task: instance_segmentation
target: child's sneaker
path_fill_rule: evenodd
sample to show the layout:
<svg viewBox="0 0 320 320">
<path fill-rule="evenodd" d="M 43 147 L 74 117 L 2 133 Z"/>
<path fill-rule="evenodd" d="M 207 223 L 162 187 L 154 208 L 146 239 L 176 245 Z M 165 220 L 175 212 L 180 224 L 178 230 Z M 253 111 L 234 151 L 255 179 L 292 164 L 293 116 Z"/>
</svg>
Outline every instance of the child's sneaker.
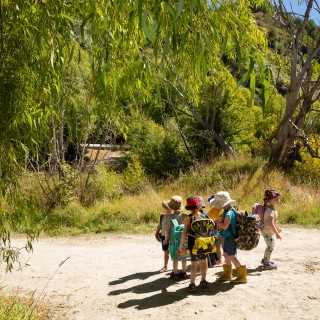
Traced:
<svg viewBox="0 0 320 320">
<path fill-rule="evenodd" d="M 200 283 L 200 287 L 205 288 L 207 288 L 209 283 L 205 280 L 202 280 Z"/>
<path fill-rule="evenodd" d="M 194 283 L 190 283 L 187 290 L 189 291 L 187 292 L 193 292 L 197 290 L 197 288 Z"/>
<path fill-rule="evenodd" d="M 278 267 L 274 262 L 270 261 L 268 262 L 264 262 L 263 264 L 264 268 L 271 269 L 277 269 Z"/>
<path fill-rule="evenodd" d="M 179 280 L 179 275 L 174 273 L 175 272 L 171 272 L 170 277 L 172 279 L 175 281 Z"/>
<path fill-rule="evenodd" d="M 182 271 L 180 271 L 178 275 L 180 279 L 187 279 L 187 273 Z"/>
</svg>

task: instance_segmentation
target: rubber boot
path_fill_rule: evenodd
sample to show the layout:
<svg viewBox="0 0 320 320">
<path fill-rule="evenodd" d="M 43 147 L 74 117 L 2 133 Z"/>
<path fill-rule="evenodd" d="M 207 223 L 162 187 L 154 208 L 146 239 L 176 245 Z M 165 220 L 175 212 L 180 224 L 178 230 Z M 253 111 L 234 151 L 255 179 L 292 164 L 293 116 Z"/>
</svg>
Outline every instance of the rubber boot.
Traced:
<svg viewBox="0 0 320 320">
<path fill-rule="evenodd" d="M 223 271 L 224 271 L 223 275 L 217 278 L 216 280 L 219 281 L 230 281 L 234 279 L 232 275 L 232 265 L 223 264 Z"/>
<path fill-rule="evenodd" d="M 237 268 L 236 268 L 238 275 L 238 277 L 233 280 L 232 281 L 232 282 L 237 283 L 246 283 L 247 281 L 247 270 L 245 265 L 243 265 L 241 266 Z"/>
</svg>

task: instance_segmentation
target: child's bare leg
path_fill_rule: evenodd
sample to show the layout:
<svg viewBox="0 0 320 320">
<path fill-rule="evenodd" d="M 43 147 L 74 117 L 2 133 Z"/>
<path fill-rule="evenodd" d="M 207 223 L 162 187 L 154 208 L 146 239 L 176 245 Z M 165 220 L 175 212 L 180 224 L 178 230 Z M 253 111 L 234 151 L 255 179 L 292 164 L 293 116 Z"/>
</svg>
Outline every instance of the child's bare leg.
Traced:
<svg viewBox="0 0 320 320">
<path fill-rule="evenodd" d="M 178 273 L 178 260 L 173 260 L 173 273 L 176 274 Z"/>
<path fill-rule="evenodd" d="M 164 253 L 164 268 L 167 269 L 168 269 L 169 254 L 169 251 L 165 250 Z"/>
<path fill-rule="evenodd" d="M 236 268 L 240 267 L 241 265 L 241 264 L 237 258 L 235 257 L 237 256 L 229 256 L 230 260 L 230 265 L 231 263 L 232 262 Z"/>
<path fill-rule="evenodd" d="M 222 263 L 222 255 L 223 257 L 222 247 L 220 243 L 220 240 L 219 243 L 217 245 L 217 253 L 218 259 L 217 264 Z"/>
<path fill-rule="evenodd" d="M 203 259 L 205 260 L 199 260 L 200 268 L 201 276 L 201 280 L 206 280 L 206 275 L 208 266 L 207 261 L 207 259 Z"/>
<path fill-rule="evenodd" d="M 195 283 L 196 273 L 197 273 L 198 261 L 192 261 L 191 264 L 190 280 L 190 283 Z"/>
<path fill-rule="evenodd" d="M 224 254 L 225 262 L 226 265 L 231 265 L 232 263 L 231 257 L 225 252 Z"/>
<path fill-rule="evenodd" d="M 186 273 L 187 265 L 187 260 L 186 259 L 182 259 L 181 263 L 182 265 L 182 272 L 185 273 Z"/>
</svg>

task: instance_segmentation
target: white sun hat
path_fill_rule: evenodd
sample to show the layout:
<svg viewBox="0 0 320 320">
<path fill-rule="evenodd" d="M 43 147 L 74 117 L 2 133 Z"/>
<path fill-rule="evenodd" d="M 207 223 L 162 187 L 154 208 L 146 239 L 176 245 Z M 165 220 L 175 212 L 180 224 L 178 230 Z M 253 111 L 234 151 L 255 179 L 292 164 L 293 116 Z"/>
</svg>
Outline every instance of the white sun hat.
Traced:
<svg viewBox="0 0 320 320">
<path fill-rule="evenodd" d="M 224 191 L 220 191 L 215 194 L 214 199 L 212 202 L 210 202 L 212 206 L 219 207 L 223 207 L 235 201 L 236 200 L 231 199 L 231 198 L 228 192 Z"/>
</svg>

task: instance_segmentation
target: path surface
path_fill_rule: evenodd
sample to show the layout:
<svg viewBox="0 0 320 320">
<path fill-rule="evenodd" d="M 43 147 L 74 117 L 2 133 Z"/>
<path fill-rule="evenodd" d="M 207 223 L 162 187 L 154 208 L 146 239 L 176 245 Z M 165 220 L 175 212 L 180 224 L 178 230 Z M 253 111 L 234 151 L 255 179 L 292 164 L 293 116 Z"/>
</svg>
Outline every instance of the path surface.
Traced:
<svg viewBox="0 0 320 320">
<path fill-rule="evenodd" d="M 152 236 L 132 235 L 119 236 L 111 235 L 96 235 L 73 238 L 40 238 L 34 245 L 34 254 L 23 253 L 22 260 L 28 264 L 20 271 L 15 271 L 11 274 L 5 274 L 3 265 L 0 272 L 0 287 L 4 287 L 3 291 L 29 295 L 32 291 L 37 301 L 50 301 L 56 313 L 51 319 L 85 320 L 152 319 L 262 319 L 300 319 L 311 320 L 320 319 L 320 230 L 310 229 L 284 228 L 281 241 L 277 240 L 273 258 L 279 265 L 279 270 L 263 271 L 259 265 L 264 249 L 264 243 L 262 238 L 257 248 L 249 252 L 239 251 L 238 258 L 248 269 L 248 283 L 235 285 L 228 283 L 218 283 L 214 280 L 221 272 L 221 267 L 209 268 L 208 273 L 209 288 L 201 289 L 191 294 L 186 291 L 188 280 L 175 283 L 165 274 L 161 274 L 157 271 L 162 267 L 162 254 L 160 245 Z M 24 244 L 23 239 L 19 238 L 13 240 L 18 247 Z"/>
</svg>

